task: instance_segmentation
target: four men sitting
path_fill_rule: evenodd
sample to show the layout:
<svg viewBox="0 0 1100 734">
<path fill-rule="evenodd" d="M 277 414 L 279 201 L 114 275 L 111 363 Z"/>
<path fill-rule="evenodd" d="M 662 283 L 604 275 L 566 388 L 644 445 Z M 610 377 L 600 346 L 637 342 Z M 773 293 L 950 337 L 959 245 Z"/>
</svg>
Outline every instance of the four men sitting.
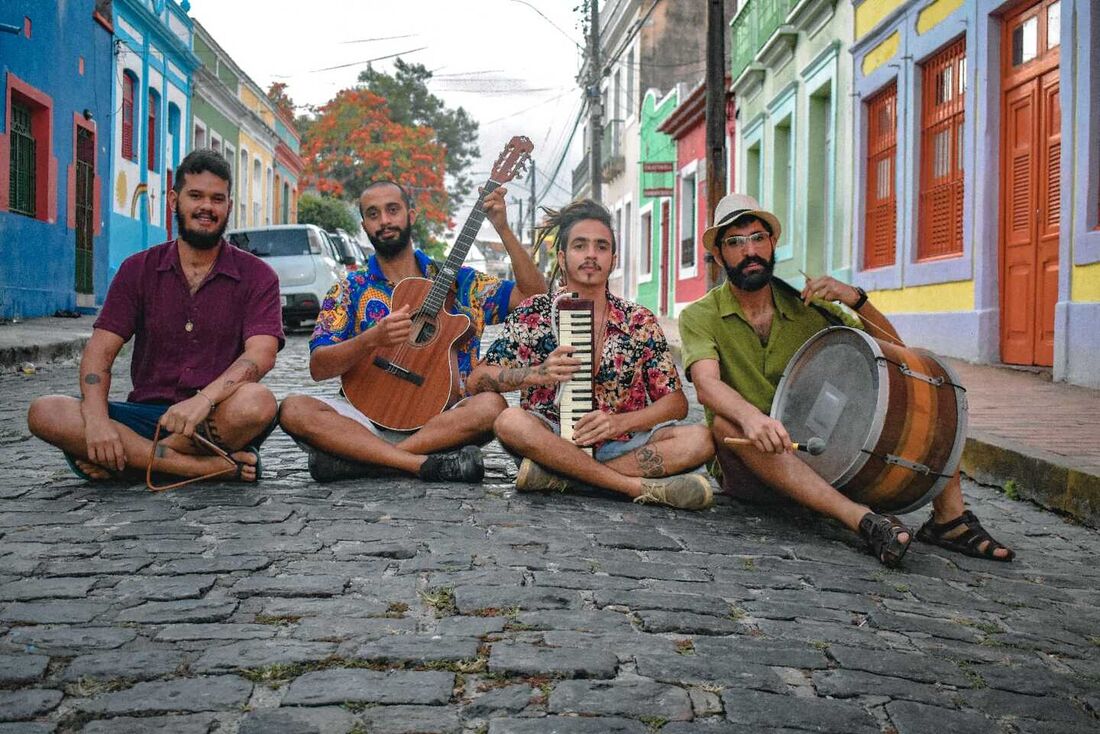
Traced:
<svg viewBox="0 0 1100 734">
<path fill-rule="evenodd" d="M 689 407 L 658 319 L 649 310 L 611 294 L 607 286 L 617 253 L 609 212 L 595 201 L 577 201 L 548 216 L 564 288 L 548 295 L 546 281 L 508 226 L 503 187 L 484 196 L 483 207 L 511 258 L 516 281 L 498 279 L 463 266 L 456 275 L 447 310 L 469 316 L 471 327 L 457 343 L 458 383 L 447 408 L 416 431 L 394 431 L 376 424 L 342 396 L 288 395 L 280 407 L 279 423 L 307 452 L 310 475 L 318 481 L 402 473 L 430 480 L 481 482 L 484 470 L 480 447 L 496 436 L 518 462 L 517 491 L 561 490 L 580 485 L 602 488 L 642 502 L 699 510 L 712 504 L 711 480 L 695 469 L 714 457 L 722 491 L 749 502 L 787 497 L 860 533 L 881 563 L 897 565 L 914 536 L 900 521 L 847 499 L 794 455 L 785 426 L 768 415 L 779 378 L 797 348 L 833 321 L 859 328 L 867 324 L 896 338 L 896 331 L 861 291 L 829 277 L 809 278 L 801 294 L 772 275 L 782 224 L 749 197 L 733 193 L 719 203 L 703 244 L 726 270 L 727 280 L 682 313 L 683 364 L 706 411 L 708 427 L 680 423 Z M 93 481 L 138 468 L 191 478 L 211 474 L 226 463 L 191 439 L 197 434 L 229 453 L 238 480 L 254 481 L 260 477 L 258 447 L 274 427 L 277 401 L 258 381 L 270 370 L 283 341 L 277 276 L 264 262 L 222 240 L 231 205 L 230 166 L 214 151 L 198 150 L 181 161 L 169 200 L 179 226 L 178 238 L 127 258 L 113 281 L 80 365 L 80 398 L 49 395 L 33 401 L 27 419 L 32 433 L 62 449 L 76 474 Z M 406 191 L 394 181 L 369 184 L 359 201 L 365 232 L 377 250 L 364 269 L 349 274 L 326 297 L 310 343 L 310 374 L 318 382 L 343 375 L 377 350 L 407 342 L 415 316 L 406 305 L 392 309 L 394 286 L 406 277 L 434 278 L 441 267 L 410 241 L 416 211 Z M 594 408 L 576 421 L 571 441 L 559 436 L 558 386 L 582 375 L 576 347 L 559 343 L 553 316 L 563 296 L 592 302 L 591 390 Z M 1014 554 L 991 537 L 965 508 L 957 473 L 933 504 L 933 515 L 915 537 L 969 555 L 1008 561 Z M 109 403 L 110 369 L 124 342 L 135 336 L 130 401 Z M 479 362 L 483 328 L 501 322 L 504 328 Z M 501 393 L 520 390 L 520 406 L 509 408 Z M 159 427 L 167 436 L 152 453 L 151 441 Z M 748 439 L 750 445 L 726 447 L 725 438 Z M 831 302 L 842 302 L 860 318 L 854 318 Z"/>
</svg>

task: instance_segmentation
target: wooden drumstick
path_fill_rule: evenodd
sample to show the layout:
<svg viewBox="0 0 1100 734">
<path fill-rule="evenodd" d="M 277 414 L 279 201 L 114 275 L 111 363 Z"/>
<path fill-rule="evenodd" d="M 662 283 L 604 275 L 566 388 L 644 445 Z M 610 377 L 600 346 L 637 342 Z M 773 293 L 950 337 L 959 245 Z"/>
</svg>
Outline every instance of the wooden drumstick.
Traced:
<svg viewBox="0 0 1100 734">
<path fill-rule="evenodd" d="M 825 443 L 821 438 L 813 437 L 804 443 L 792 442 L 791 447 L 795 450 L 803 451 L 815 456 L 822 454 L 825 450 Z M 745 438 L 726 437 L 723 440 L 726 445 L 756 446 L 751 439 Z"/>
</svg>

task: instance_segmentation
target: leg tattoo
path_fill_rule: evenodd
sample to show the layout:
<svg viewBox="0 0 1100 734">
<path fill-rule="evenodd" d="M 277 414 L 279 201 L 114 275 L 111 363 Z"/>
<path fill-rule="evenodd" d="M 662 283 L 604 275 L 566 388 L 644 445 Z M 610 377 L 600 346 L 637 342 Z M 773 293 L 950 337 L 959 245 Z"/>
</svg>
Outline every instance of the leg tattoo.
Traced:
<svg viewBox="0 0 1100 734">
<path fill-rule="evenodd" d="M 636 460 L 643 476 L 650 478 L 661 477 L 666 476 L 666 471 L 664 465 L 663 458 L 659 452 L 648 446 L 642 446 L 634 451 Z"/>
</svg>

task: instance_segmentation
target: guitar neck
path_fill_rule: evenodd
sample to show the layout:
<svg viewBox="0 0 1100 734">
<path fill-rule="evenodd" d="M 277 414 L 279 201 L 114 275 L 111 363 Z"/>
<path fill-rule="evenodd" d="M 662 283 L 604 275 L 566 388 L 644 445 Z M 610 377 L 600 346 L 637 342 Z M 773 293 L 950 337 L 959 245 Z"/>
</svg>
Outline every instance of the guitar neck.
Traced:
<svg viewBox="0 0 1100 734">
<path fill-rule="evenodd" d="M 462 228 L 441 270 L 435 279 L 426 299 L 422 310 L 427 313 L 437 313 L 443 308 L 446 297 L 454 283 L 459 269 L 462 265 L 485 219 L 483 204 L 484 198 L 501 185 L 491 179 L 485 184 L 472 210 Z"/>
</svg>

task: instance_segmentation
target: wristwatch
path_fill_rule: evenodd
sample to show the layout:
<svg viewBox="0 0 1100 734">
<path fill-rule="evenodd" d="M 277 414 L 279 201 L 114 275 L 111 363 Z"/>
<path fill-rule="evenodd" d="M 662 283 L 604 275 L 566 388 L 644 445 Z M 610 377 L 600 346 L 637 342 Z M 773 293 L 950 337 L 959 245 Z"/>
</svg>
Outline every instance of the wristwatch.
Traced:
<svg viewBox="0 0 1100 734">
<path fill-rule="evenodd" d="M 853 286 L 858 294 L 858 300 L 851 306 L 852 310 L 857 311 L 867 302 L 868 296 L 865 290 L 858 286 Z"/>
</svg>

